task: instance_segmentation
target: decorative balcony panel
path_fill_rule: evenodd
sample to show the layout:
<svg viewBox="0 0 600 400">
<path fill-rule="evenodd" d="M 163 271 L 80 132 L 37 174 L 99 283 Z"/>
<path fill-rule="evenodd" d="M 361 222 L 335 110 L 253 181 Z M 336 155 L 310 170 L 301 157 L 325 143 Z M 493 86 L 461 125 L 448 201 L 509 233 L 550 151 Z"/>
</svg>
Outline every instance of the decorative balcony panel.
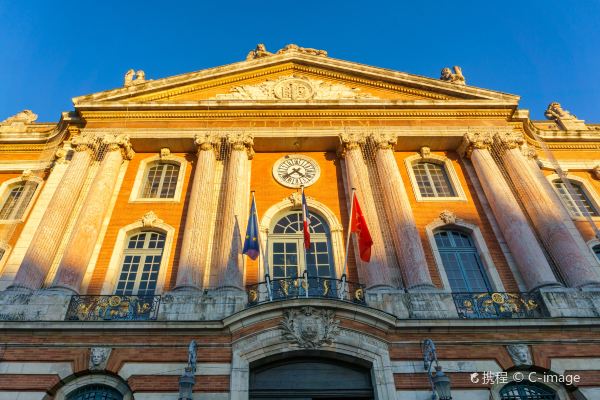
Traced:
<svg viewBox="0 0 600 400">
<path fill-rule="evenodd" d="M 504 293 L 496 292 L 494 293 L 453 293 L 452 295 L 460 318 L 469 319 L 493 319 L 516 318 L 539 318 L 547 315 L 543 310 L 539 296 L 526 293 Z"/>
<path fill-rule="evenodd" d="M 82 296 L 74 295 L 71 299 L 65 320 L 70 321 L 141 321 L 156 320 L 160 302 L 160 296 L 143 296 L 121 295 L 96 296 L 86 295 Z"/>
<path fill-rule="evenodd" d="M 364 293 L 364 286 L 356 283 L 330 278 L 311 278 L 305 279 L 301 277 L 296 278 L 274 279 L 269 281 L 247 286 L 248 300 L 248 305 L 251 306 L 266 302 L 273 301 L 300 298 L 326 298 L 345 301 L 363 305 L 366 305 Z"/>
</svg>

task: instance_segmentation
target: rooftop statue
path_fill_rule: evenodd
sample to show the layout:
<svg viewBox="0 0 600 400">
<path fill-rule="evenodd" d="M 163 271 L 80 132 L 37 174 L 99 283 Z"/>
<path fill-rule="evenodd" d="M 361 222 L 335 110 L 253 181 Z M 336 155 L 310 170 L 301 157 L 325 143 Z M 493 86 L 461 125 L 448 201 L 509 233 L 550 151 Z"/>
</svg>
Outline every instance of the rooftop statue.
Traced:
<svg viewBox="0 0 600 400">
<path fill-rule="evenodd" d="M 274 54 L 266 50 L 266 46 L 263 44 L 258 44 L 255 49 L 250 51 L 247 56 L 245 60 L 251 60 L 268 56 Z"/>
<path fill-rule="evenodd" d="M 126 73 L 124 77 L 124 86 L 127 87 L 145 82 L 145 72 L 142 70 L 134 71 L 134 69 L 129 69 Z"/>
<path fill-rule="evenodd" d="M 563 109 L 560 103 L 556 102 L 551 102 L 548 106 L 544 114 L 547 119 L 555 121 L 560 128 L 564 130 L 584 130 L 588 129 L 584 121 L 579 119 L 574 115 L 568 111 Z"/>
<path fill-rule="evenodd" d="M 464 85 L 466 84 L 466 82 L 461 69 L 459 66 L 453 66 L 454 73 L 452 73 L 451 69 L 447 67 L 442 69 L 440 79 L 441 80 L 457 84 Z"/>
<path fill-rule="evenodd" d="M 34 113 L 30 110 L 24 110 L 2 121 L 2 124 L 18 124 L 16 123 L 28 124 L 32 123 L 38 119 L 38 115 Z"/>
</svg>

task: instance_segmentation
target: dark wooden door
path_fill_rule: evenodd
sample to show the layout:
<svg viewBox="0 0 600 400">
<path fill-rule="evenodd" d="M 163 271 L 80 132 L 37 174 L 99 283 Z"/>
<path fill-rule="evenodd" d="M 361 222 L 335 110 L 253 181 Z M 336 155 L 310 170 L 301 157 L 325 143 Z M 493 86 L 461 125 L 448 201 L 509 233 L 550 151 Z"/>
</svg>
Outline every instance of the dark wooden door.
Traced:
<svg viewBox="0 0 600 400">
<path fill-rule="evenodd" d="M 346 399 L 363 400 L 370 400 L 374 398 L 369 369 L 349 362 L 332 359 L 308 358 L 293 358 L 295 359 L 282 360 L 251 369 L 250 380 L 250 399 L 255 400 L 277 399 L 284 400 L 315 400 L 319 399 L 338 400 Z"/>
</svg>

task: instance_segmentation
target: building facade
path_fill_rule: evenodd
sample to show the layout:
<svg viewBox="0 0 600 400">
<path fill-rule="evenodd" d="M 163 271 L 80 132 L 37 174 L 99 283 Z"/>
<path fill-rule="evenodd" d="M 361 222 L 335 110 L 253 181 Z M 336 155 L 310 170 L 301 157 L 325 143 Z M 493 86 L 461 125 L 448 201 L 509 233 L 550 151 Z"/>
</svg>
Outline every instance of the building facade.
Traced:
<svg viewBox="0 0 600 400">
<path fill-rule="evenodd" d="M 532 121 L 517 96 L 468 85 L 459 67 L 443 69 L 441 78 L 429 78 L 330 58 L 325 51 L 289 45 L 273 54 L 260 44 L 242 62 L 162 79 L 148 80 L 143 71 L 127 71 L 123 87 L 73 99 L 74 110 L 63 113 L 58 123 L 39 123 L 28 109 L 0 123 L 0 399 L 178 399 L 182 373 L 193 381 L 193 399 L 430 399 L 432 389 L 422 361 L 425 340 L 433 340 L 440 368 L 450 379 L 453 400 L 600 399 L 600 125 L 587 124 L 554 102 L 548 108 L 545 121 Z M 369 262 L 362 261 L 354 236 L 346 247 L 352 193 L 357 197 L 373 240 Z M 256 198 L 261 253 L 255 261 L 242 254 L 252 197 Z M 304 250 L 301 187 L 310 212 L 311 246 Z"/>
</svg>

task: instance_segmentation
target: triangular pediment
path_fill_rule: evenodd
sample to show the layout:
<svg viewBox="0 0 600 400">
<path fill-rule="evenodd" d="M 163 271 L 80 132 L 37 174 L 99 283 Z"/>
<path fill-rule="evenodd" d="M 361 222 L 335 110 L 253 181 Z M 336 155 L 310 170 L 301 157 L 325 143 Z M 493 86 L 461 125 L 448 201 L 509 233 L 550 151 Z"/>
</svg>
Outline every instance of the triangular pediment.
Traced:
<svg viewBox="0 0 600 400">
<path fill-rule="evenodd" d="M 146 103 L 156 106 L 162 104 L 175 106 L 196 103 L 231 103 L 251 101 L 281 103 L 353 101 L 359 103 L 395 102 L 399 103 L 450 101 L 490 102 L 517 105 L 518 96 L 438 80 L 335 59 L 324 56 L 292 52 L 255 59 L 167 78 L 131 84 L 126 87 L 79 97 L 73 99 L 76 107 L 87 107 L 126 104 L 142 106 Z"/>
</svg>

